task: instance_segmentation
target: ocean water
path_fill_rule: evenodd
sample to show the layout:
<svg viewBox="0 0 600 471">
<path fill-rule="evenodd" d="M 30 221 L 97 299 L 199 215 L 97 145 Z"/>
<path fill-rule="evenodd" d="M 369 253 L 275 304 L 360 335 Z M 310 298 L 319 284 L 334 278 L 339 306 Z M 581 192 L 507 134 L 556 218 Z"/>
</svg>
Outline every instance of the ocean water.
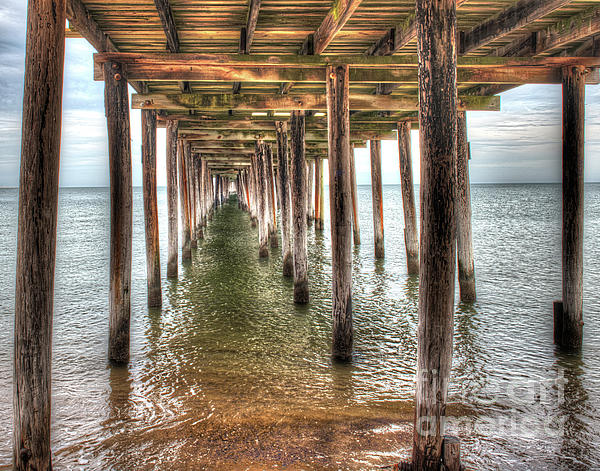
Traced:
<svg viewBox="0 0 600 471">
<path fill-rule="evenodd" d="M 329 225 L 321 232 L 308 229 L 311 302 L 307 307 L 292 304 L 292 282 L 281 276 L 281 255 L 275 248 L 268 260 L 259 260 L 257 231 L 233 202 L 217 212 L 190 264 L 181 265 L 178 280 L 166 280 L 166 202 L 164 189 L 159 190 L 163 309 L 147 309 L 142 198 L 140 189 L 134 189 L 133 271 L 131 361 L 127 368 L 107 365 L 109 200 L 108 189 L 60 189 L 53 351 L 53 397 L 52 442 L 55 469 L 91 470 L 254 469 L 371 469 L 398 461 L 410 454 L 415 373 L 418 279 L 406 275 L 400 187 L 384 186 L 386 259 L 374 261 L 370 186 L 358 187 L 362 244 L 354 248 L 355 357 L 349 366 L 330 362 L 331 267 Z M 582 354 L 563 355 L 552 344 L 552 301 L 561 297 L 560 250 L 560 185 L 472 185 L 473 226 L 478 296 L 476 304 L 456 304 L 454 353 L 448 424 L 451 433 L 460 436 L 464 461 L 473 469 L 582 470 L 600 467 L 600 185 L 587 184 L 585 214 L 585 334 Z M 11 468 L 12 360 L 17 203 L 17 190 L 0 190 L 0 284 L 3 288 L 0 298 L 0 469 Z"/>
</svg>

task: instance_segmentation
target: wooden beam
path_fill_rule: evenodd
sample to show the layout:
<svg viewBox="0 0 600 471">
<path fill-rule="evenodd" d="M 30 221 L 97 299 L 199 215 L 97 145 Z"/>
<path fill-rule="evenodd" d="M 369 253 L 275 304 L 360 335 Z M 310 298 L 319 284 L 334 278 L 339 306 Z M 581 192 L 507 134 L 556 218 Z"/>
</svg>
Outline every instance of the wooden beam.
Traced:
<svg viewBox="0 0 600 471">
<path fill-rule="evenodd" d="M 52 471 L 51 432 L 51 407 L 52 327 L 53 323 L 55 263 L 59 190 L 59 172 L 63 84 L 65 25 L 65 0 L 54 1 L 29 1 L 27 5 L 27 22 L 19 197 L 16 267 L 13 386 L 12 404 L 13 408 L 13 471 L 43 470 Z M 2 362 L 8 363 L 8 353 Z"/>
<path fill-rule="evenodd" d="M 460 48 L 460 54 L 468 54 L 489 43 L 515 31 L 569 4 L 573 0 L 520 0 L 493 17 L 476 26 L 462 36 Z"/>
<path fill-rule="evenodd" d="M 134 63 L 128 65 L 128 77 L 133 80 L 146 81 L 180 81 L 213 82 L 217 81 L 267 83 L 286 81 L 292 81 L 296 83 L 325 83 L 325 67 L 310 67 L 246 66 L 198 66 L 187 64 L 154 64 Z M 524 65 L 514 66 L 485 66 L 459 69 L 457 79 L 460 84 L 497 83 L 524 84 L 528 83 L 543 84 L 560 84 L 560 67 L 528 66 Z M 374 68 L 352 68 L 349 73 L 350 81 L 354 83 L 381 83 L 398 85 L 403 84 L 417 84 L 418 79 L 416 67 Z M 101 63 L 97 63 L 94 69 L 94 80 L 103 80 Z"/>
<path fill-rule="evenodd" d="M 363 1 L 361 0 L 334 0 L 334 4 L 314 34 L 314 39 L 313 43 L 315 55 L 321 54 L 331 42 L 335 36 L 343 27 Z"/>
<path fill-rule="evenodd" d="M 95 53 L 94 58 L 95 63 L 100 64 L 109 61 L 119 62 L 130 67 L 145 65 L 155 67 L 178 67 L 182 65 L 189 67 L 201 66 L 206 67 L 262 67 L 305 68 L 326 67 L 332 63 L 337 63 L 355 68 L 382 69 L 417 68 L 419 64 L 418 55 L 369 56 L 359 55 L 323 55 L 319 56 L 301 55 L 258 55 L 230 54 L 146 53 L 116 53 Z M 515 66 L 534 66 L 561 67 L 569 65 L 580 65 L 588 67 L 596 67 L 600 65 L 600 58 L 590 57 L 523 57 L 471 56 L 458 58 L 457 68 L 508 67 Z"/>
<path fill-rule="evenodd" d="M 166 38 L 167 50 L 173 53 L 180 53 L 180 44 L 177 29 L 169 0 L 154 0 L 154 2 L 160 18 Z M 190 85 L 188 81 L 178 81 L 181 91 L 185 93 L 190 91 Z"/>
<path fill-rule="evenodd" d="M 593 35 L 600 33 L 600 7 L 592 7 L 578 14 L 566 19 L 564 19 L 550 26 L 543 30 L 534 32 L 521 37 L 502 47 L 497 49 L 494 54 L 501 57 L 507 57 L 539 55 L 551 53 L 555 49 L 566 46 L 569 42 L 579 41 Z M 574 56 L 581 55 L 576 52 Z"/>
<path fill-rule="evenodd" d="M 132 109 L 143 109 L 186 110 L 194 109 L 203 110 L 246 110 L 250 111 L 259 110 L 326 110 L 327 105 L 325 96 L 312 94 L 279 96 L 251 95 L 211 94 L 189 93 L 191 94 L 133 94 L 132 99 Z M 382 110 L 413 111 L 417 109 L 418 101 L 416 96 L 378 96 L 366 94 L 350 94 L 350 106 L 352 110 Z M 459 110 L 499 111 L 500 107 L 500 96 L 460 96 L 458 102 Z"/>
<path fill-rule="evenodd" d="M 240 41 L 238 51 L 241 54 L 249 54 L 255 31 L 258 19 L 261 1 L 262 0 L 249 0 L 246 22 L 246 26 L 241 28 L 240 35 Z M 234 94 L 240 93 L 241 88 L 241 81 L 235 81 L 232 88 Z"/>
<path fill-rule="evenodd" d="M 70 26 L 74 26 L 81 35 L 84 38 L 100 53 L 118 53 L 119 51 L 113 42 L 111 38 L 102 31 L 99 26 L 90 13 L 80 0 L 66 0 L 66 13 Z M 130 84 L 138 93 L 142 93 L 146 91 L 146 85 L 132 80 Z"/>
<path fill-rule="evenodd" d="M 417 34 L 416 23 L 414 14 L 410 14 L 401 24 L 389 30 L 365 52 L 366 55 L 379 56 L 391 55 L 397 52 L 411 41 L 415 39 Z M 457 8 L 470 0 L 457 0 L 456 3 Z"/>
<path fill-rule="evenodd" d="M 184 133 L 180 132 L 179 137 L 191 141 L 203 141 L 207 140 L 214 141 L 253 141 L 259 139 L 272 142 L 276 141 L 276 135 L 275 131 L 254 131 L 234 130 L 230 131 L 224 130 L 207 130 L 203 131 L 192 131 L 188 133 Z M 378 139 L 383 140 L 396 139 L 396 131 L 364 131 L 350 132 L 350 139 L 363 141 L 373 139 Z M 327 142 L 327 131 L 306 131 L 305 135 L 307 141 Z"/>
</svg>

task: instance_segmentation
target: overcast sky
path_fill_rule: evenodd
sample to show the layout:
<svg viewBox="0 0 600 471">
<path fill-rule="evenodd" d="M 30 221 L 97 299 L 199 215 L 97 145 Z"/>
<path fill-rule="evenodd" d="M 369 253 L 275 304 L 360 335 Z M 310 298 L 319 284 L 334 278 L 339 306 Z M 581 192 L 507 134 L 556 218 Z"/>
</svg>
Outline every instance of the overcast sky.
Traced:
<svg viewBox="0 0 600 471">
<path fill-rule="evenodd" d="M 529 85 L 502 94 L 502 112 L 468 112 L 468 135 L 472 150 L 471 181 L 475 183 L 494 182 L 552 182 L 560 180 L 561 130 L 561 87 L 557 85 Z M 66 46 L 60 183 L 65 186 L 108 186 L 108 165 L 106 127 L 103 102 L 103 83 L 93 81 L 92 55 L 94 50 L 85 40 L 67 39 Z M 18 182 L 20 148 L 26 18 L 26 0 L 1 0 L 0 12 L 0 187 L 16 186 Z M 600 181 L 600 90 L 600 86 L 586 86 L 586 181 Z M 397 144 L 393 141 L 385 141 L 383 145 L 383 181 L 388 184 L 399 183 Z M 141 185 L 140 145 L 140 111 L 132 110 L 131 117 L 134 185 Z M 356 149 L 358 184 L 370 183 L 370 167 L 367 149 Z M 158 129 L 158 184 L 165 185 L 165 129 Z M 414 130 L 412 136 L 415 182 L 419 182 L 418 135 Z"/>
</svg>

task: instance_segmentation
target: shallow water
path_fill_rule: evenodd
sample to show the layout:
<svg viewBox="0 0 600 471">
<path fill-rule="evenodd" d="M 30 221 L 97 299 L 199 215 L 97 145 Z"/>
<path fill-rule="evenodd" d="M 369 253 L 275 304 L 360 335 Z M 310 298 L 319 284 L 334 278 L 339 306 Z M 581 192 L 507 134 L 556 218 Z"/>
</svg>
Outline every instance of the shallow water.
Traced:
<svg viewBox="0 0 600 471">
<path fill-rule="evenodd" d="M 331 260 L 328 223 L 322 233 L 309 229 L 310 306 L 293 305 L 291 282 L 281 276 L 281 256 L 275 248 L 268 260 L 258 260 L 257 235 L 246 216 L 232 203 L 217 212 L 190 264 L 181 267 L 178 281 L 166 280 L 166 206 L 164 189 L 159 194 L 164 309 L 149 311 L 146 307 L 145 263 L 141 192 L 134 190 L 134 234 L 131 362 L 128 368 L 110 368 L 106 361 L 108 320 L 108 189 L 60 189 L 53 357 L 53 408 L 52 437 L 55 469 L 300 469 L 366 469 L 399 461 L 410 452 L 416 347 L 418 279 L 406 276 L 400 187 L 384 186 L 386 257 L 384 262 L 373 261 L 370 187 L 359 187 L 362 245 L 354 250 L 355 359 L 351 365 L 332 364 L 329 357 Z M 600 382 L 599 329 L 600 185 L 586 185 L 585 294 L 585 335 L 582 355 L 558 355 L 552 344 L 552 300 L 560 298 L 560 185 L 474 185 L 472 191 L 478 302 L 456 307 L 454 361 L 450 397 L 450 430 L 461 438 L 465 462 L 478 469 L 587 469 L 600 467 Z M 5 288 L 0 300 L 0 468 L 10 468 L 12 346 L 17 190 L 0 190 L 0 283 Z"/>
</svg>

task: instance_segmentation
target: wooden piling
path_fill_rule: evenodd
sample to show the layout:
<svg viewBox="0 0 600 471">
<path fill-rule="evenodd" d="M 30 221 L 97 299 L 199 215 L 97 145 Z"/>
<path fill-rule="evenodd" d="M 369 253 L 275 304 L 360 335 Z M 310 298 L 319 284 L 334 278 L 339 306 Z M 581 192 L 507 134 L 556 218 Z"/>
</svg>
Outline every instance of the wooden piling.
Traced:
<svg viewBox="0 0 600 471">
<path fill-rule="evenodd" d="M 193 180 L 195 200 L 195 216 L 196 232 L 197 240 L 202 240 L 204 236 L 202 224 L 202 204 L 201 183 L 200 185 L 201 177 L 201 163 L 199 155 L 194 155 L 193 157 L 192 164 Z"/>
<path fill-rule="evenodd" d="M 294 280 L 294 302 L 303 304 L 309 301 L 307 246 L 307 235 L 306 200 L 307 182 L 305 152 L 305 111 L 292 111 L 290 119 L 291 137 L 291 191 L 292 213 L 293 245 Z"/>
<path fill-rule="evenodd" d="M 152 110 L 142 110 L 141 115 L 142 143 L 143 202 L 144 206 L 145 233 L 147 276 L 147 299 L 149 307 L 158 307 L 162 306 L 159 236 L 157 201 L 156 164 L 156 113 Z"/>
<path fill-rule="evenodd" d="M 383 214 L 382 176 L 381 167 L 381 141 L 377 140 L 370 140 L 371 175 L 372 198 L 374 231 L 374 245 L 376 258 L 384 258 L 384 237 Z"/>
<path fill-rule="evenodd" d="M 58 195 L 65 28 L 65 0 L 28 2 L 27 31 L 23 108 L 16 274 L 14 343 L 13 410 L 13 469 L 20 471 L 31 470 L 48 471 L 52 469 L 50 442 L 51 400 L 51 354 Z"/>
<path fill-rule="evenodd" d="M 351 200 L 352 184 L 351 157 L 352 152 L 349 139 L 349 66 L 328 66 L 326 79 L 329 155 L 329 183 L 332 259 L 332 289 L 333 297 L 332 310 L 333 326 L 332 355 L 334 359 L 344 361 L 350 360 L 352 355 L 353 334 L 352 313 L 352 214 Z"/>
<path fill-rule="evenodd" d="M 168 248 L 167 277 L 173 278 L 178 276 L 178 210 L 177 191 L 178 193 L 177 174 L 177 136 L 178 122 L 173 120 L 167 120 L 166 137 L 167 145 L 166 156 L 167 178 L 167 201 L 168 223 Z"/>
<path fill-rule="evenodd" d="M 413 180 L 412 169 L 411 146 L 411 138 L 410 134 L 411 126 L 410 122 L 407 121 L 398 123 L 398 140 L 401 186 L 404 216 L 404 235 L 407 263 L 407 271 L 409 275 L 415 274 L 419 274 L 419 245 Z"/>
<path fill-rule="evenodd" d="M 282 242 L 283 276 L 293 276 L 293 272 L 294 268 L 293 263 L 292 238 L 291 225 L 291 208 L 288 155 L 288 145 L 287 122 L 281 121 L 275 122 L 277 143 L 278 172 L 280 199 L 281 227 Z"/>
<path fill-rule="evenodd" d="M 269 236 L 271 247 L 278 247 L 276 211 L 276 203 L 274 183 L 273 172 L 273 161 L 272 148 L 271 144 L 265 144 L 265 156 L 266 174 L 268 185 L 267 189 L 268 191 L 270 215 L 269 215 L 271 223 L 270 225 Z"/>
<path fill-rule="evenodd" d="M 186 167 L 184 154 L 185 154 L 184 148 L 185 146 L 183 141 L 179 139 L 177 148 L 178 152 L 178 168 L 179 182 L 180 200 L 182 211 L 181 210 L 182 233 L 182 261 L 187 261 L 191 260 L 191 243 L 189 219 L 189 210 L 187 194 L 187 180 L 185 167 Z"/>
<path fill-rule="evenodd" d="M 452 359 L 455 261 L 456 257 L 456 214 L 455 210 L 457 94 L 456 75 L 456 0 L 416 0 L 416 16 L 419 59 L 419 118 L 421 137 L 421 242 L 419 292 L 419 314 L 417 360 L 417 373 L 413 451 L 412 455 L 414 469 L 439 471 L 441 461 L 448 387 Z"/>
<path fill-rule="evenodd" d="M 585 97 L 585 69 L 580 66 L 571 66 L 563 68 L 563 134 L 562 239 L 562 334 L 557 345 L 566 349 L 578 349 L 582 347 L 583 327 L 583 242 L 584 220 L 584 157 Z"/>
<path fill-rule="evenodd" d="M 358 200 L 357 179 L 356 175 L 355 160 L 354 151 L 352 147 L 350 151 L 351 192 L 352 212 L 352 216 L 353 238 L 355 245 L 360 245 L 361 241 L 360 236 L 360 230 L 359 215 Z"/>
<path fill-rule="evenodd" d="M 313 197 L 313 192 L 314 170 L 314 160 L 307 160 L 307 220 L 308 224 L 311 224 L 314 218 Z"/>
<path fill-rule="evenodd" d="M 266 176 L 265 153 L 264 144 L 257 142 L 256 149 L 255 160 L 256 170 L 257 192 L 258 214 L 259 242 L 259 257 L 264 258 L 269 256 L 269 250 L 268 246 L 269 240 L 269 229 L 268 225 L 269 213 L 267 185 Z"/>
<path fill-rule="evenodd" d="M 104 68 L 105 82 L 105 105 L 108 131 L 111 196 L 111 225 L 110 278 L 109 360 L 115 363 L 127 363 L 129 358 L 130 306 L 132 242 L 132 178 L 128 95 L 127 82 L 123 67 L 117 63 L 106 63 Z"/>
<path fill-rule="evenodd" d="M 457 227 L 457 247 L 460 296 L 461 301 L 468 302 L 476 301 L 476 282 L 474 264 L 472 236 L 471 208 L 469 166 L 469 145 L 467 137 L 467 127 L 466 112 L 460 110 L 458 114 L 457 127 L 457 172 L 456 195 Z"/>
<path fill-rule="evenodd" d="M 186 140 L 184 147 L 184 154 L 186 177 L 186 193 L 188 209 L 188 213 L 190 232 L 190 245 L 192 249 L 197 248 L 196 218 L 195 205 L 196 201 L 195 196 L 195 189 L 193 181 L 193 157 L 191 149 L 191 142 Z"/>
<path fill-rule="evenodd" d="M 314 207 L 315 229 L 319 230 L 323 230 L 323 207 L 322 203 L 323 191 L 323 159 L 318 157 L 315 160 L 315 188 Z"/>
</svg>

